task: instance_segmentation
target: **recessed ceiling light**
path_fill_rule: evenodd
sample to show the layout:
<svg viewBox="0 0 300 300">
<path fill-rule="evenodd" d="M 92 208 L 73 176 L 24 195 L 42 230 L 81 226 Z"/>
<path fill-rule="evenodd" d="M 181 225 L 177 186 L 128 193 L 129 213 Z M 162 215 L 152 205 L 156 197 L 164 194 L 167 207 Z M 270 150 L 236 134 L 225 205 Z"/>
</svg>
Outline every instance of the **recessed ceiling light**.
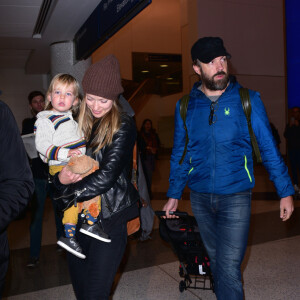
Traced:
<svg viewBox="0 0 300 300">
<path fill-rule="evenodd" d="M 164 64 L 160 65 L 161 68 L 165 68 L 169 66 L 165 64 Z"/>
<path fill-rule="evenodd" d="M 149 70 L 142 70 L 141 73 L 149 73 Z"/>
</svg>

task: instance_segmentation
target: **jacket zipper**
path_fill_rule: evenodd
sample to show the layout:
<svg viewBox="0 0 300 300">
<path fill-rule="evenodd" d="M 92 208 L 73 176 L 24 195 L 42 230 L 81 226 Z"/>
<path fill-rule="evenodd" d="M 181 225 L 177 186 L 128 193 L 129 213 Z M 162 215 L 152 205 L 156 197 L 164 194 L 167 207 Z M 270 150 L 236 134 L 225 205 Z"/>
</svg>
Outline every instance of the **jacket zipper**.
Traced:
<svg viewBox="0 0 300 300">
<path fill-rule="evenodd" d="M 211 129 L 212 133 L 211 132 L 212 140 L 212 175 L 211 173 L 212 179 L 212 193 L 214 193 L 215 187 L 215 177 L 216 159 L 216 151 L 215 130 L 215 122 L 214 122 L 210 125 Z M 213 103 L 209 98 L 210 104 L 210 105 L 217 106 L 219 105 L 219 101 L 222 96 L 222 95 Z M 217 108 L 214 112 L 215 116 L 217 113 Z"/>
<path fill-rule="evenodd" d="M 62 198 L 67 198 L 73 195 L 75 195 L 77 197 L 81 195 L 85 190 L 86 192 L 86 188 L 81 189 L 83 190 L 75 191 L 67 195 L 62 195 L 58 197 L 52 199 L 54 199 L 54 200 Z"/>
<path fill-rule="evenodd" d="M 244 155 L 245 165 L 244 166 L 249 178 L 249 179 L 252 184 L 252 179 L 250 173 L 248 169 L 247 163 L 247 159 L 246 155 Z"/>
<path fill-rule="evenodd" d="M 213 124 L 211 125 L 212 135 L 212 165 L 213 163 L 212 172 L 212 193 L 214 193 L 215 184 L 215 171 L 216 163 L 216 159 L 215 138 L 215 124 Z"/>
<path fill-rule="evenodd" d="M 113 213 L 113 211 L 109 205 L 107 200 L 105 194 L 102 194 L 101 196 L 105 201 L 106 206 L 110 212 L 111 213 Z"/>
<path fill-rule="evenodd" d="M 193 167 L 189 170 L 188 175 L 193 171 L 194 167 Z M 192 163 L 192 157 L 190 157 L 190 166 Z"/>
</svg>

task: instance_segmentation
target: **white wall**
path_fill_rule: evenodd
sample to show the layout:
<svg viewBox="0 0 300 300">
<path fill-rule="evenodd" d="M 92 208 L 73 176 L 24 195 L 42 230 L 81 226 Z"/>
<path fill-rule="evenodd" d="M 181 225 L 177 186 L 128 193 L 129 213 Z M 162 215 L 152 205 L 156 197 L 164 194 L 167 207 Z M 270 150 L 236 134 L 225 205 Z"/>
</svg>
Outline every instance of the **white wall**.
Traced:
<svg viewBox="0 0 300 300">
<path fill-rule="evenodd" d="M 47 75 L 31 75 L 25 74 L 25 71 L 21 69 L 12 69 L 8 70 L 4 69 L 0 69 L 0 88 L 1 92 L 0 99 L 6 103 L 11 109 L 14 115 L 21 132 L 21 125 L 24 118 L 31 117 L 31 115 L 28 103 L 27 97 L 30 92 L 34 90 L 39 90 L 45 93 L 47 89 Z"/>
</svg>

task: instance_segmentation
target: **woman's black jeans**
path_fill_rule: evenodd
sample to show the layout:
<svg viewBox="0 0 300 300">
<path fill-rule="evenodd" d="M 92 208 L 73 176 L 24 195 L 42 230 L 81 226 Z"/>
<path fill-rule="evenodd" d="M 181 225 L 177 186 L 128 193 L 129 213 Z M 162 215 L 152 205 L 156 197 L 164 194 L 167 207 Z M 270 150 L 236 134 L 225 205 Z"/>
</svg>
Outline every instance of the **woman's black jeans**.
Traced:
<svg viewBox="0 0 300 300">
<path fill-rule="evenodd" d="M 111 236 L 111 242 L 109 243 L 103 242 L 83 234 L 77 231 L 76 233 L 77 239 L 82 248 L 85 255 L 86 255 L 86 259 L 81 259 L 69 253 L 68 254 L 68 265 L 72 283 L 75 294 L 78 300 L 90 300 L 109 299 L 110 292 L 115 276 L 124 254 L 127 242 L 127 224 L 125 223 L 114 226 L 110 232 L 106 232 Z"/>
</svg>

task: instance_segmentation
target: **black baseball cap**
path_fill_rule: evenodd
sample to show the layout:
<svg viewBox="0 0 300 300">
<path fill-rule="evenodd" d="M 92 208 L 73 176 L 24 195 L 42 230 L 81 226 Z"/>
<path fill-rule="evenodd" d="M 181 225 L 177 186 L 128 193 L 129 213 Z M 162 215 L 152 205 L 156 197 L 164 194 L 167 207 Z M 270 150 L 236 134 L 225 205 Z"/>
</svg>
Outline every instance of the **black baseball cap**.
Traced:
<svg viewBox="0 0 300 300">
<path fill-rule="evenodd" d="M 214 59 L 215 58 L 221 56 L 225 56 L 229 58 L 231 58 L 231 56 L 226 50 L 224 46 L 223 41 L 220 37 L 204 37 L 199 39 L 198 39 L 194 44 L 191 49 L 191 54 L 193 62 L 194 61 L 198 59 L 199 59 L 200 62 L 204 63 L 208 63 Z"/>
</svg>

